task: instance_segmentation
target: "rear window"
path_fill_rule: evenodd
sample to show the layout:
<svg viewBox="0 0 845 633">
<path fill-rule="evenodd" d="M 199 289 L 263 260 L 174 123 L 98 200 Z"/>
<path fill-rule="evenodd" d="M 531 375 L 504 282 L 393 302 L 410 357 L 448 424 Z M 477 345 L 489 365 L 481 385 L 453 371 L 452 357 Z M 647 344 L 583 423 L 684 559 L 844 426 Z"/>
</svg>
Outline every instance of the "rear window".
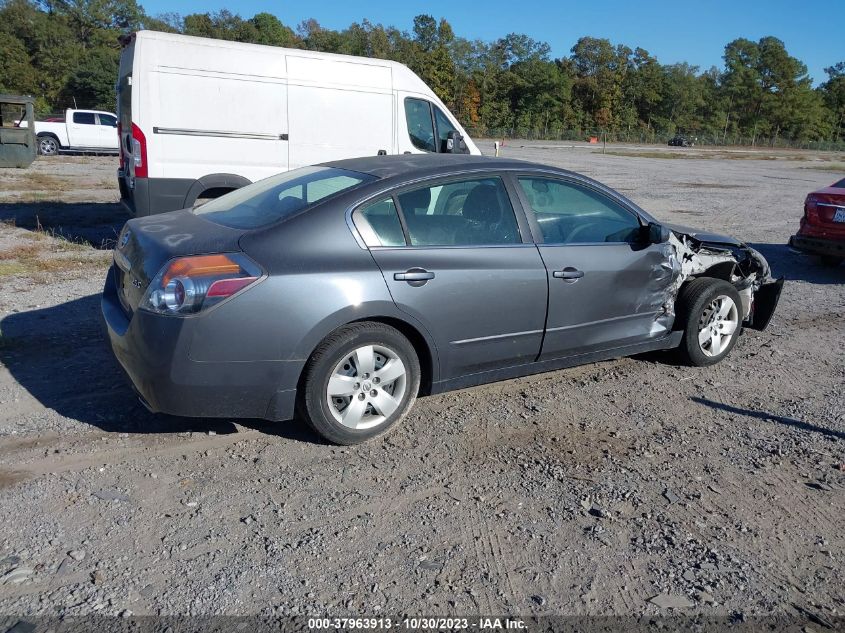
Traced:
<svg viewBox="0 0 845 633">
<path fill-rule="evenodd" d="M 88 124 L 92 125 L 96 124 L 95 118 L 95 114 L 90 112 L 73 112 L 73 122 L 77 124 Z"/>
<path fill-rule="evenodd" d="M 195 214 L 222 225 L 242 229 L 254 229 L 268 225 L 291 216 L 311 205 L 364 183 L 374 181 L 375 177 L 368 174 L 328 167 L 305 167 L 271 177 L 232 192 L 194 209 Z"/>
<path fill-rule="evenodd" d="M 843 179 L 832 185 L 833 188 L 840 188 L 845 189 L 845 179 Z"/>
</svg>

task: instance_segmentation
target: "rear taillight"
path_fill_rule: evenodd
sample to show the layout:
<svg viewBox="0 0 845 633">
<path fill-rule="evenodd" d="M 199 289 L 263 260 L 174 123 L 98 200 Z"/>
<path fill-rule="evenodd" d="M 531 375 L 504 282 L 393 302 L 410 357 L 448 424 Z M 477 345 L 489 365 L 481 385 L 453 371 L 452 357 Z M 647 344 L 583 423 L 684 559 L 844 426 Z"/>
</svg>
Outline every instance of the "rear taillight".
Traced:
<svg viewBox="0 0 845 633">
<path fill-rule="evenodd" d="M 147 149 L 145 136 L 137 125 L 132 123 L 131 129 L 132 131 L 132 153 L 134 168 L 134 176 L 137 178 L 146 178 L 148 174 L 147 165 Z"/>
<path fill-rule="evenodd" d="M 122 133 L 122 125 L 120 121 L 118 121 L 117 126 L 117 131 L 119 147 L 119 167 L 122 172 L 125 167 L 124 144 Z"/>
<path fill-rule="evenodd" d="M 140 308 L 161 314 L 178 315 L 193 314 L 217 304 L 250 286 L 262 277 L 261 269 L 245 255 L 237 253 L 227 253 L 176 258 L 169 261 L 151 282 L 140 304 Z"/>
<path fill-rule="evenodd" d="M 817 206 L 818 200 L 814 194 L 810 194 L 806 196 L 804 208 L 805 212 L 805 218 L 809 221 L 814 222 L 818 220 L 818 208 Z"/>
</svg>

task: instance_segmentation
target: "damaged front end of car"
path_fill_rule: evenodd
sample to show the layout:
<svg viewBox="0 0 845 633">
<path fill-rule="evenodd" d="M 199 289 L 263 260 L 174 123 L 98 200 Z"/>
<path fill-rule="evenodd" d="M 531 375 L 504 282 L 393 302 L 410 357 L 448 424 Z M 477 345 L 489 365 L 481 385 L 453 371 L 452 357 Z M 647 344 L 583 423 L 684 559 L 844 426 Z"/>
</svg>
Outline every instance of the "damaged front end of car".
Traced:
<svg viewBox="0 0 845 633">
<path fill-rule="evenodd" d="M 772 279 L 770 266 L 762 254 L 744 243 L 722 236 L 684 231 L 671 227 L 667 244 L 673 251 L 677 270 L 670 291 L 673 305 L 682 285 L 693 278 L 708 277 L 721 279 L 733 284 L 740 296 L 741 302 L 743 326 L 751 329 L 764 330 L 768 325 L 778 304 L 784 281 L 783 277 Z"/>
</svg>

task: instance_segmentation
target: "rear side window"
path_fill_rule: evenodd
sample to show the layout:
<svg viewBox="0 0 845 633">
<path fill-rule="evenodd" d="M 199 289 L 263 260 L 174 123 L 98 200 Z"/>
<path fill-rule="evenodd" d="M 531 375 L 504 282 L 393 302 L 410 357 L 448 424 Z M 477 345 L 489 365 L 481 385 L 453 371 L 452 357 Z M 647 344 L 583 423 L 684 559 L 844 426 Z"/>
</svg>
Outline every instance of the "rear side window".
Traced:
<svg viewBox="0 0 845 633">
<path fill-rule="evenodd" d="M 73 123 L 79 124 L 94 125 L 96 124 L 95 117 L 95 113 L 83 112 L 73 112 Z"/>
<path fill-rule="evenodd" d="M 408 133 L 412 143 L 415 147 L 424 151 L 433 152 L 437 152 L 433 123 L 429 104 L 426 100 L 411 98 L 406 98 L 404 103 Z"/>
<path fill-rule="evenodd" d="M 307 167 L 279 174 L 232 192 L 194 209 L 194 213 L 216 223 L 234 228 L 253 229 L 268 225 L 291 216 L 318 202 L 364 183 L 376 180 L 372 175 L 330 167 Z"/>
<path fill-rule="evenodd" d="M 588 188 L 572 183 L 542 178 L 520 177 L 519 182 L 542 233 L 544 242 L 554 244 L 596 243 L 605 242 L 634 242 L 638 240 L 640 224 L 637 217 L 610 199 Z"/>
<path fill-rule="evenodd" d="M 386 246 L 405 246 L 405 240 L 397 210 L 392 198 L 390 198 L 365 206 L 355 211 L 353 220 L 366 245 L 371 247 Z"/>
<path fill-rule="evenodd" d="M 397 196 L 412 246 L 452 246 L 503 245 L 520 243 L 521 239 L 513 209 L 501 179 L 494 177 L 453 182 L 407 191 Z"/>
</svg>

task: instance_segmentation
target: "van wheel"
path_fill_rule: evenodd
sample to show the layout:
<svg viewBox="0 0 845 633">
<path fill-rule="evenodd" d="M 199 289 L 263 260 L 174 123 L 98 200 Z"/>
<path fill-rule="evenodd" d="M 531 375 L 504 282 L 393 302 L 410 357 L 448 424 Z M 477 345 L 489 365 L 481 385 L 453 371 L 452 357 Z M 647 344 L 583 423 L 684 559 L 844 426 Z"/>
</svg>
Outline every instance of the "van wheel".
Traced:
<svg viewBox="0 0 845 633">
<path fill-rule="evenodd" d="M 362 442 L 386 431 L 405 416 L 415 401 L 420 383 L 420 364 L 413 346 L 400 332 L 382 323 L 362 322 L 348 325 L 338 330 L 323 341 L 312 355 L 306 368 L 301 393 L 300 409 L 312 427 L 326 439 L 337 444 L 350 445 Z"/>
<path fill-rule="evenodd" d="M 52 156 L 58 154 L 59 150 L 59 145 L 57 140 L 51 136 L 43 135 L 37 137 L 38 145 L 38 150 L 41 155 L 48 156 Z"/>
<path fill-rule="evenodd" d="M 742 326 L 741 301 L 739 294 L 732 284 L 720 279 L 702 277 L 685 284 L 680 293 L 676 305 L 676 326 L 685 330 L 679 349 L 682 359 L 687 363 L 694 366 L 708 366 L 719 362 L 729 353 L 737 341 Z"/>
</svg>

